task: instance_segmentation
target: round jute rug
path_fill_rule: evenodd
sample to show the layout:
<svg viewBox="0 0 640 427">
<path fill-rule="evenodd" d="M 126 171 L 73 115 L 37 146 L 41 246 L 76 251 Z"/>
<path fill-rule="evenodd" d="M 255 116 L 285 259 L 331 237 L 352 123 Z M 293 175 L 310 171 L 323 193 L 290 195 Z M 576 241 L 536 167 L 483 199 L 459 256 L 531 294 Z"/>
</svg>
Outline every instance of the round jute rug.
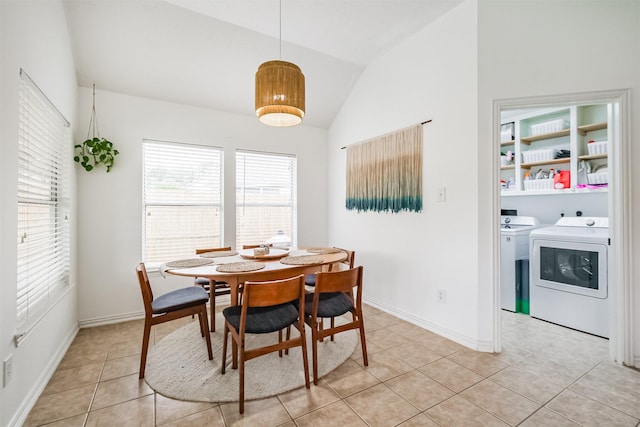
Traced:
<svg viewBox="0 0 640 427">
<path fill-rule="evenodd" d="M 221 326 L 211 336 L 214 360 L 208 360 L 205 340 L 201 336 L 197 320 L 168 335 L 157 344 L 149 349 L 145 377 L 146 382 L 153 390 L 167 397 L 183 400 L 213 402 L 230 402 L 238 400 L 239 388 L 239 370 L 231 368 L 231 337 L 228 342 L 226 374 L 221 375 L 222 340 L 224 319 L 219 312 L 216 319 L 216 324 Z M 250 400 L 272 396 L 304 386 L 303 365 L 300 346 L 290 350 L 288 355 L 278 356 L 277 352 L 266 355 L 247 361 L 245 365 L 245 399 Z M 318 344 L 319 378 L 335 369 L 351 356 L 357 345 L 357 332 L 352 330 L 335 335 L 335 341 L 325 340 Z M 248 335 L 247 347 L 252 348 L 277 342 L 277 333 L 272 334 Z M 313 381 L 312 372 L 312 357 L 311 334 L 308 326 L 305 332 L 307 336 L 310 381 Z M 292 327 L 292 334 L 299 333 Z M 336 324 L 340 324 L 340 319 L 336 319 Z"/>
</svg>

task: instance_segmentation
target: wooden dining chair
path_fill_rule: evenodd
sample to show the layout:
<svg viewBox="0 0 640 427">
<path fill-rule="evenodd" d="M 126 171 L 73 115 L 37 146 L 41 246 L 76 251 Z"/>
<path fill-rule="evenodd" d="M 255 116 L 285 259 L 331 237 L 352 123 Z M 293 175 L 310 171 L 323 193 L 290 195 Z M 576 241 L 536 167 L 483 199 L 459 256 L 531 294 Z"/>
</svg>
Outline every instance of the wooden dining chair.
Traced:
<svg viewBox="0 0 640 427">
<path fill-rule="evenodd" d="M 334 247 L 335 249 L 339 249 L 347 254 L 347 256 L 344 260 L 334 264 L 330 264 L 328 267 L 328 271 L 333 271 L 340 267 L 349 269 L 353 268 L 355 261 L 355 251 Z M 316 277 L 316 273 L 310 273 L 305 276 L 305 286 L 315 286 Z"/>
<path fill-rule="evenodd" d="M 138 278 L 145 310 L 145 317 L 139 378 L 144 378 L 146 363 L 151 327 L 158 324 L 193 315 L 198 315 L 201 334 L 206 340 L 209 360 L 213 359 L 207 316 L 206 304 L 209 299 L 208 293 L 201 288 L 192 286 L 172 291 L 155 298 L 149 280 L 144 263 L 140 263 L 136 268 Z"/>
<path fill-rule="evenodd" d="M 215 332 L 215 300 L 217 296 L 229 295 L 231 291 L 228 283 L 224 281 L 218 281 L 211 279 L 200 277 L 196 277 L 194 281 L 195 285 L 203 287 L 209 293 L 210 301 L 210 328 L 211 332 Z M 231 247 L 220 247 L 218 248 L 207 248 L 195 249 L 195 254 L 198 255 L 210 252 L 215 252 L 232 251 Z"/>
<path fill-rule="evenodd" d="M 347 257 L 343 260 L 339 262 L 334 264 L 330 264 L 327 271 L 335 271 L 341 268 L 352 269 L 354 265 L 355 259 L 355 251 L 334 247 L 335 249 L 339 249 L 347 254 Z M 305 276 L 305 285 L 310 287 L 314 287 L 316 282 L 316 273 L 311 273 L 306 275 Z M 333 317 L 330 319 L 331 323 L 331 327 L 333 328 L 335 323 L 335 319 Z M 323 318 L 320 321 L 320 327 L 324 326 Z M 331 340 L 334 341 L 334 336 L 331 334 Z"/>
<path fill-rule="evenodd" d="M 310 387 L 304 317 L 304 297 L 305 293 L 304 284 L 304 274 L 287 279 L 259 282 L 248 281 L 244 283 L 240 305 L 226 308 L 222 311 L 225 319 L 221 375 L 225 373 L 228 335 L 231 334 L 232 344 L 232 368 L 237 369 L 239 364 L 239 412 L 244 414 L 244 393 L 245 363 L 252 359 L 278 351 L 281 358 L 283 350 L 301 346 L 306 389 Z M 246 334 L 264 334 L 278 332 L 278 343 L 262 347 L 247 349 L 245 343 Z M 300 335 L 293 339 L 287 332 L 287 339 L 283 341 L 283 329 L 289 332 L 292 325 L 298 329 Z"/>
<path fill-rule="evenodd" d="M 354 329 L 359 329 L 364 365 L 368 367 L 368 360 L 362 308 L 362 284 L 363 266 L 352 269 L 317 273 L 317 279 L 315 285 L 314 292 L 306 294 L 305 301 L 305 323 L 310 326 L 312 333 L 313 384 L 318 385 L 318 343 L 328 336 Z M 351 321 L 341 325 L 335 326 L 333 320 L 337 317 L 349 312 L 353 313 Z M 321 318 L 332 318 L 331 327 L 327 329 L 323 328 Z"/>
</svg>

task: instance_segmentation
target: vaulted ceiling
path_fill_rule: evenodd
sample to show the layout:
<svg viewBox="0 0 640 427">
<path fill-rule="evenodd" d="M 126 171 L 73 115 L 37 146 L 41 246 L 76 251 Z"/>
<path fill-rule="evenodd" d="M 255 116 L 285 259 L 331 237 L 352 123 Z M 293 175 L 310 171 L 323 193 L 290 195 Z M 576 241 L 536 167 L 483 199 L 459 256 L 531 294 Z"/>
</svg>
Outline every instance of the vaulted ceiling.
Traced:
<svg viewBox="0 0 640 427">
<path fill-rule="evenodd" d="M 280 59 L 298 64 L 305 75 L 307 108 L 304 124 L 328 128 L 354 84 L 368 64 L 460 3 L 463 0 L 282 0 L 274 0 L 65 0 L 79 84 L 88 87 L 95 83 L 98 89 L 241 114 L 254 115 L 254 80 L 257 67 L 267 60 Z M 280 30 L 283 44 L 280 53 Z"/>
</svg>

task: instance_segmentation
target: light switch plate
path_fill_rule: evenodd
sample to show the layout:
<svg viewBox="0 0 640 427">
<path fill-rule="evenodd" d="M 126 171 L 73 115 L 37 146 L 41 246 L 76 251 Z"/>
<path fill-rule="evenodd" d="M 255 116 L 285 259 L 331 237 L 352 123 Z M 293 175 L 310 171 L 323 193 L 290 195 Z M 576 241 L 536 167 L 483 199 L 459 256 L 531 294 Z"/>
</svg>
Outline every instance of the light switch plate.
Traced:
<svg viewBox="0 0 640 427">
<path fill-rule="evenodd" d="M 446 200 L 446 187 L 439 187 L 437 190 L 437 202 L 445 202 Z"/>
</svg>

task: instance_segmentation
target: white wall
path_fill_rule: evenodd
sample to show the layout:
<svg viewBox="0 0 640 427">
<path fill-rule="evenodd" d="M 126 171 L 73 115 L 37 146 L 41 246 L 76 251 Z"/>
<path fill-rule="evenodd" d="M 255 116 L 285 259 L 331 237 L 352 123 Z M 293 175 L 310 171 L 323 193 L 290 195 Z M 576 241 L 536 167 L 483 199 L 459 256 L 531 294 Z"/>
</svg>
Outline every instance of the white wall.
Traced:
<svg viewBox="0 0 640 427">
<path fill-rule="evenodd" d="M 0 426 L 19 425 L 42 390 L 77 330 L 75 272 L 72 271 L 71 285 L 60 301 L 16 349 L 13 338 L 16 331 L 16 282 L 17 180 L 18 102 L 19 74 L 21 66 L 69 121 L 75 122 L 77 83 L 64 10 L 61 1 L 20 1 L 2 0 L 0 4 L 0 49 L 1 53 L 0 74 L 0 241 L 0 362 L 13 353 L 14 374 L 11 382 L 0 391 Z M 75 228 L 72 224 L 72 238 L 75 239 Z"/>
<path fill-rule="evenodd" d="M 632 92 L 632 119 L 640 109 L 640 55 L 640 1 L 571 1 L 553 2 L 497 0 L 480 0 L 478 8 L 479 106 L 479 164 L 489 164 L 492 140 L 492 101 L 502 99 L 566 94 L 631 88 Z M 479 298 L 481 335 L 489 340 L 492 336 L 490 319 L 493 315 L 491 270 L 493 249 L 488 247 L 480 253 Z M 480 201 L 478 219 L 480 223 L 489 223 L 493 215 L 491 198 L 492 186 L 490 168 L 480 168 L 478 194 Z M 640 175 L 633 170 L 631 180 L 633 213 L 640 212 Z M 636 269 L 631 281 L 634 287 L 636 307 L 640 306 L 640 270 Z M 640 317 L 636 315 L 635 325 L 636 363 L 640 363 Z M 640 250 L 640 228 L 634 227 L 632 240 L 635 254 Z M 632 120 L 631 142 L 636 144 L 640 131 L 640 122 Z M 491 242 L 491 229 L 481 227 L 479 237 L 481 242 Z M 640 151 L 632 147 L 631 165 L 640 164 Z"/>
<path fill-rule="evenodd" d="M 608 193 L 598 192 L 589 193 L 585 192 L 565 195 L 548 195 L 506 196 L 501 197 L 501 205 L 502 209 L 517 209 L 518 215 L 535 217 L 543 224 L 552 225 L 560 218 L 562 212 L 567 216 L 576 216 L 576 211 L 581 211 L 583 216 L 604 217 L 608 217 Z"/>
<path fill-rule="evenodd" d="M 468 0 L 369 66 L 359 80 L 330 129 L 329 138 L 329 244 L 356 250 L 356 263 L 364 266 L 364 299 L 369 303 L 474 348 L 484 348 L 485 344 L 478 341 L 477 320 L 478 277 L 477 250 L 478 223 L 474 219 L 478 201 L 476 185 L 477 169 L 477 101 L 476 2 Z M 431 118 L 431 123 L 424 125 L 423 199 L 424 211 L 420 213 L 356 213 L 345 209 L 345 174 L 346 152 L 341 147 L 418 123 Z M 437 187 L 446 187 L 446 203 L 436 203 Z M 437 288 L 446 290 L 446 304 L 437 303 Z"/>
<path fill-rule="evenodd" d="M 231 114 L 102 91 L 97 88 L 96 103 L 100 135 L 112 141 L 120 153 L 112 170 L 107 174 L 103 168 L 87 172 L 77 165 L 79 229 L 78 234 L 79 265 L 78 270 L 79 296 L 79 317 L 81 326 L 115 321 L 138 315 L 144 311 L 134 268 L 142 259 L 142 139 L 153 139 L 224 147 L 225 213 L 224 243 L 235 247 L 235 149 L 247 149 L 278 153 L 288 153 L 297 155 L 298 175 L 298 245 L 325 245 L 327 240 L 326 198 L 327 192 L 326 130 L 301 125 L 293 128 L 273 128 L 260 124 L 257 118 Z M 78 98 L 79 126 L 77 142 L 85 138 L 91 110 L 92 94 L 89 88 L 80 88 Z M 151 281 L 161 293 L 186 281 L 156 278 Z"/>
</svg>

